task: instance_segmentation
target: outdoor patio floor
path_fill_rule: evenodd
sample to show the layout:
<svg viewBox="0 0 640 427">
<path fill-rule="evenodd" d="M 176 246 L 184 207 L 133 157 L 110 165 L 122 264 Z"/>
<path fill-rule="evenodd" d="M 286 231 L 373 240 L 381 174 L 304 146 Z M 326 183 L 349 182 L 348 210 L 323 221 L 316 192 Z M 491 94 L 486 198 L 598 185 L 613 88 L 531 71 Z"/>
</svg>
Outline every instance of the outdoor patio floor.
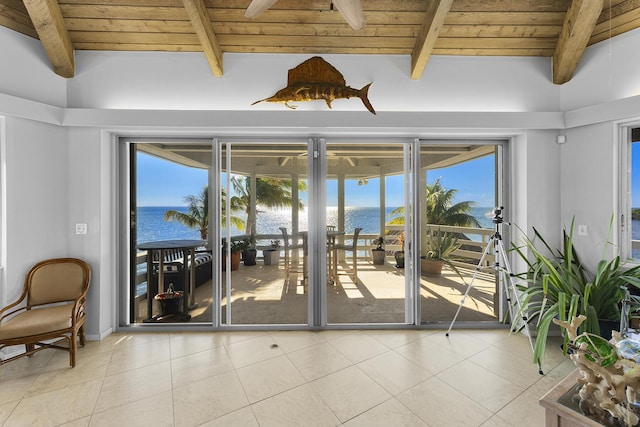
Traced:
<svg viewBox="0 0 640 427">
<path fill-rule="evenodd" d="M 358 281 L 353 281 L 349 263 L 339 262 L 337 281 L 327 284 L 327 324 L 401 324 L 405 323 L 405 298 L 404 269 L 396 268 L 392 257 L 387 257 L 385 265 L 373 265 L 370 260 L 362 258 L 358 260 Z M 248 267 L 241 264 L 238 270 L 232 272 L 231 324 L 249 325 L 254 324 L 307 324 L 308 290 L 302 281 L 302 265 L 292 266 L 288 280 L 286 279 L 283 259 L 278 266 L 264 265 L 259 259 L 257 265 Z M 447 327 L 453 319 L 472 278 L 474 269 L 459 269 L 463 278 L 445 266 L 442 276 L 421 278 L 421 300 L 422 322 L 435 323 Z M 498 325 L 494 310 L 494 296 L 495 282 L 492 274 L 479 273 L 462 307 L 456 322 L 492 322 Z M 191 323 L 210 323 L 212 319 L 212 280 L 196 288 L 195 298 L 198 307 L 190 310 Z M 146 319 L 146 300 L 142 300 L 139 306 L 138 320 Z M 226 300 L 223 300 L 222 311 L 223 324 L 226 319 Z"/>
</svg>

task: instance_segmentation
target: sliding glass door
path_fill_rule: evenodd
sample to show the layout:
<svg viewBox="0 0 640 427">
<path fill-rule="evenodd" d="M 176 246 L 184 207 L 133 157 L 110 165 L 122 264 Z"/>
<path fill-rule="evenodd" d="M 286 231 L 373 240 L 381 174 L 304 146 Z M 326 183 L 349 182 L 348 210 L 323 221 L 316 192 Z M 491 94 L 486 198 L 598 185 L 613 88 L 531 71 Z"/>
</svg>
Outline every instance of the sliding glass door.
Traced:
<svg viewBox="0 0 640 427">
<path fill-rule="evenodd" d="M 127 139 L 130 166 L 129 205 L 129 252 L 130 278 L 127 293 L 129 323 L 210 323 L 212 319 L 212 271 L 214 265 L 209 234 L 209 184 L 212 161 L 211 141 L 163 139 Z"/>
<path fill-rule="evenodd" d="M 222 143 L 220 178 L 221 190 L 222 261 L 220 265 L 221 289 L 221 325 L 278 324 L 308 324 L 309 270 L 308 261 L 308 142 L 265 141 L 261 142 L 226 142 Z"/>
<path fill-rule="evenodd" d="M 405 226 L 409 226 L 407 205 L 410 173 L 409 162 L 410 144 L 401 142 L 353 141 L 329 141 L 326 145 L 326 179 L 327 301 L 327 324 L 408 323 L 407 312 L 407 299 L 410 275 L 405 275 L 404 249 Z"/>
<path fill-rule="evenodd" d="M 493 267 L 493 254 L 488 255 L 470 289 L 471 279 L 494 231 L 491 214 L 493 207 L 503 205 L 506 142 L 489 140 L 443 141 L 338 138 L 221 140 L 140 138 L 124 140 L 123 162 L 128 164 L 127 199 L 128 212 L 121 217 L 129 226 L 126 235 L 129 272 L 122 313 L 126 324 L 158 323 L 207 324 L 212 326 L 291 325 L 309 326 L 450 323 L 459 307 L 459 322 L 495 322 L 501 319 L 502 290 Z M 469 297 L 460 305 L 467 289 Z"/>
<path fill-rule="evenodd" d="M 479 263 L 494 231 L 492 212 L 494 207 L 504 203 L 501 197 L 502 169 L 501 163 L 503 143 L 499 141 L 424 141 L 420 144 L 418 193 L 419 213 L 417 219 L 420 237 L 420 303 L 422 323 L 450 323 L 460 307 L 460 311 L 456 321 L 465 322 L 496 322 L 500 317 L 500 287 L 494 267 L 493 250 L 486 256 L 481 266 Z M 479 269 L 472 284 L 472 279 L 477 268 Z M 466 292 L 467 297 L 462 305 L 462 299 Z"/>
</svg>

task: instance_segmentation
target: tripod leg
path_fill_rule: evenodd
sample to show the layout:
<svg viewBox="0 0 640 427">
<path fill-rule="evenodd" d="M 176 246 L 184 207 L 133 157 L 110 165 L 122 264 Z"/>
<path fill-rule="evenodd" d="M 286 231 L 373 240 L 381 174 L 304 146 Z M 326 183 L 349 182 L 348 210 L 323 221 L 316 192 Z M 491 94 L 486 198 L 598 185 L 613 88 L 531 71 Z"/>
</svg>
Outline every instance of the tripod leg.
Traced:
<svg viewBox="0 0 640 427">
<path fill-rule="evenodd" d="M 518 293 L 518 292 L 513 282 L 513 276 L 511 268 L 505 252 L 503 242 L 498 239 L 496 250 L 496 261 L 501 260 L 504 267 L 499 269 L 503 276 L 503 282 L 506 287 L 505 292 L 507 296 L 508 309 L 511 322 L 511 331 L 515 331 L 516 313 L 522 313 L 522 307 Z M 524 327 L 532 352 L 535 351 L 531 334 L 527 326 L 527 319 L 524 314 L 521 319 L 524 323 Z M 540 362 L 538 361 L 539 374 L 543 376 L 543 371 Z M 515 301 L 515 308 L 512 301 Z"/>
<path fill-rule="evenodd" d="M 465 293 L 462 298 L 457 310 L 451 323 L 445 335 L 448 337 L 451 330 L 471 289 L 476 278 L 478 274 L 481 270 L 483 264 L 490 250 L 493 237 L 492 239 L 487 245 L 484 252 L 480 259 Z"/>
</svg>

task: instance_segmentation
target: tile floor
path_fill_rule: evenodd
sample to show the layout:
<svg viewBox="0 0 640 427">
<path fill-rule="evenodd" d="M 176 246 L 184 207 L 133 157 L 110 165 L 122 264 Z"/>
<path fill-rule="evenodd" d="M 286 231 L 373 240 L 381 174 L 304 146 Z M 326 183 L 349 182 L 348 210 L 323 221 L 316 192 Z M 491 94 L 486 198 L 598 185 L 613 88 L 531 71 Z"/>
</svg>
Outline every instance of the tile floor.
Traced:
<svg viewBox="0 0 640 427">
<path fill-rule="evenodd" d="M 454 330 L 448 338 L 439 330 L 336 330 L 330 331 L 281 331 L 193 333 L 115 333 L 100 342 L 91 342 L 79 350 L 77 367 L 69 369 L 67 353 L 47 349 L 28 359 L 24 358 L 0 368 L 0 425 L 7 426 L 366 426 L 544 426 L 544 413 L 537 400 L 574 369 L 572 363 L 563 357 L 557 345 L 549 345 L 542 377 L 532 362 L 528 338 L 501 330 Z"/>
</svg>

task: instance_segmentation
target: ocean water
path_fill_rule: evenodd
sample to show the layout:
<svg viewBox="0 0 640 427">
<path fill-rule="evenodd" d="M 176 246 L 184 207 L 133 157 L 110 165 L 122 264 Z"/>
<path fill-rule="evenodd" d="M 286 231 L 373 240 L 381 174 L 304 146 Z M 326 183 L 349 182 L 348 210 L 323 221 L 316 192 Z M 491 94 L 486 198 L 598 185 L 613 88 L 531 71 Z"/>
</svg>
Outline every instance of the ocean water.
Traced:
<svg viewBox="0 0 640 427">
<path fill-rule="evenodd" d="M 168 210 L 175 210 L 181 212 L 187 212 L 187 207 L 138 207 L 137 214 L 137 243 L 160 240 L 175 239 L 200 239 L 199 231 L 187 227 L 178 222 L 164 220 L 164 213 Z M 345 230 L 352 230 L 358 227 L 362 227 L 362 234 L 380 234 L 380 216 L 378 207 L 345 207 Z M 291 211 L 286 209 L 278 210 L 265 210 L 258 213 L 256 226 L 257 234 L 280 234 L 279 228 L 284 226 L 291 230 Z M 477 207 L 472 209 L 472 215 L 476 217 L 481 224 L 483 228 L 493 228 L 492 215 L 486 216 L 492 211 L 493 207 Z M 327 225 L 337 225 L 337 208 L 328 207 L 327 212 Z M 299 211 L 299 229 L 304 230 L 308 229 L 307 220 L 307 210 Z M 390 218 L 390 214 L 396 207 L 387 207 L 386 212 L 385 222 Z M 232 228 L 231 235 L 244 234 L 244 230 Z"/>
</svg>

